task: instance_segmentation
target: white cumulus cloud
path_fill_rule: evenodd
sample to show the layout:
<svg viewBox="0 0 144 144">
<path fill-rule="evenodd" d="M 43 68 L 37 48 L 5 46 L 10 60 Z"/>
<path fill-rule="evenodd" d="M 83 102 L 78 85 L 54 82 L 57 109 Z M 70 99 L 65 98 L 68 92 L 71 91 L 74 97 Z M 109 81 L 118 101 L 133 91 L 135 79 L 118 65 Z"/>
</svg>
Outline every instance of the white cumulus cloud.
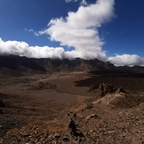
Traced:
<svg viewBox="0 0 144 144">
<path fill-rule="evenodd" d="M 96 3 L 86 6 L 80 6 L 78 10 L 75 12 L 69 12 L 67 17 L 63 18 L 64 17 L 53 19 L 52 18 L 48 24 L 48 26 L 45 30 L 39 31 L 39 35 L 45 34 L 49 35 L 51 40 L 51 41 L 55 41 L 60 42 L 61 46 L 75 47 L 74 48 L 76 49 L 71 53 L 76 54 L 72 56 L 75 57 L 80 57 L 86 59 L 99 58 L 100 60 L 104 60 L 106 59 L 106 55 L 105 51 L 101 50 L 104 43 L 100 38 L 98 31 L 98 28 L 103 24 L 109 21 L 114 15 L 114 0 L 97 0 Z"/>
</svg>

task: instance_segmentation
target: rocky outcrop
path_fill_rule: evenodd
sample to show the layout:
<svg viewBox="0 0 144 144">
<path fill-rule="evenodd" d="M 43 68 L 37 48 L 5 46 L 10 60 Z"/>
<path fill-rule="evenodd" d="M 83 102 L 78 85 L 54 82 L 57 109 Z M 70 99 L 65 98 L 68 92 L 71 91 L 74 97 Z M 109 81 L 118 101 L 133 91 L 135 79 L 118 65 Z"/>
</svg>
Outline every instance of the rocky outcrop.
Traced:
<svg viewBox="0 0 144 144">
<path fill-rule="evenodd" d="M 117 93 L 121 93 L 119 92 L 123 93 L 127 93 L 126 92 L 123 88 L 117 88 L 111 84 L 109 83 L 102 83 L 102 85 L 101 83 L 98 87 L 97 84 L 91 87 L 88 92 L 97 91 L 100 93 L 101 97 L 103 97 L 108 94 L 111 94 L 116 92 Z"/>
<path fill-rule="evenodd" d="M 138 105 L 142 102 L 144 101 L 143 97 L 139 96 L 130 95 L 130 94 L 126 92 L 127 91 L 122 88 L 117 88 L 115 87 L 111 84 L 106 83 L 102 83 L 102 85 L 101 83 L 98 90 L 100 91 L 101 96 L 102 97 L 97 100 L 93 102 L 93 105 L 101 105 L 101 104 L 106 106 L 108 105 L 112 105 L 116 107 L 127 108 L 134 107 Z"/>
<path fill-rule="evenodd" d="M 113 93 L 117 90 L 116 89 L 112 84 L 105 83 L 102 83 L 101 85 L 100 83 L 99 90 L 101 93 L 101 97 L 102 97 L 109 93 Z"/>
</svg>

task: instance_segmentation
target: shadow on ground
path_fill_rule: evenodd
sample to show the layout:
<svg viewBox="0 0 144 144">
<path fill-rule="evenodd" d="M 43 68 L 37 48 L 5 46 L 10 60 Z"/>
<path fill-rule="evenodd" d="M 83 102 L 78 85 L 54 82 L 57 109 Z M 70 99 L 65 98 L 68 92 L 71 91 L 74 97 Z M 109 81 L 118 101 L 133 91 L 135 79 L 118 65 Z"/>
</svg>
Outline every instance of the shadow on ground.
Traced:
<svg viewBox="0 0 144 144">
<path fill-rule="evenodd" d="M 79 81 L 75 81 L 75 86 L 80 87 L 93 87 L 98 88 L 101 83 L 111 83 L 111 84 L 116 86 L 117 87 L 122 87 L 126 89 L 134 91 L 143 90 L 144 80 L 144 71 L 140 71 L 124 70 L 97 70 L 93 71 L 90 71 L 89 74 L 90 76 L 87 78 Z"/>
</svg>

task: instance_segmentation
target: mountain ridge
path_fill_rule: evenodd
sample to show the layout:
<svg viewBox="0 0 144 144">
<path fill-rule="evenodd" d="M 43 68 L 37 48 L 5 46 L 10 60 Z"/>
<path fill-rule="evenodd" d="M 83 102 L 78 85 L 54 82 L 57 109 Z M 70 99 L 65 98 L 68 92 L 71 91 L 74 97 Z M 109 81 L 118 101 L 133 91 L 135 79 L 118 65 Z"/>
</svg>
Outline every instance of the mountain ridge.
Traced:
<svg viewBox="0 0 144 144">
<path fill-rule="evenodd" d="M 126 73 L 126 76 L 134 72 L 142 74 L 144 70 L 144 67 L 136 66 L 130 67 L 126 66 L 122 66 L 118 67 L 115 66 L 109 62 L 104 62 L 97 59 L 93 59 L 87 60 L 79 58 L 71 59 L 58 59 L 42 58 L 36 59 L 38 58 L 32 58 L 22 57 L 14 55 L 1 55 L 0 58 L 0 69 L 1 75 L 20 76 L 24 74 L 25 75 L 33 73 L 33 74 L 42 73 L 64 72 L 75 72 L 73 71 L 82 72 L 90 72 L 95 73 L 95 70 L 97 74 L 113 74 L 111 73 L 118 75 L 122 73 Z"/>
</svg>

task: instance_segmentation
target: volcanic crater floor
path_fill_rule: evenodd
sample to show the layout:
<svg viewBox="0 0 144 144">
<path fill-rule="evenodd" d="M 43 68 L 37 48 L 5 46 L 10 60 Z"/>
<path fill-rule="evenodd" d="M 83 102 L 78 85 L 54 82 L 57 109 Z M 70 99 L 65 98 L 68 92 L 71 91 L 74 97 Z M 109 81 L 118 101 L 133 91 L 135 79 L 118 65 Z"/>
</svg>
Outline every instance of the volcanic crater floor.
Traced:
<svg viewBox="0 0 144 144">
<path fill-rule="evenodd" d="M 16 77 L 1 77 L 0 82 L 0 98 L 3 103 L 0 107 L 0 144 L 6 144 L 10 143 L 13 144 L 54 144 L 93 144 L 140 144 L 144 143 L 144 77 L 103 76 L 95 75 L 85 72 L 72 72 L 70 73 L 38 74 Z M 122 87 L 126 92 L 126 94 L 120 93 L 107 94 L 107 95 L 101 98 L 101 92 L 99 89 L 99 85 L 103 83 L 109 83 L 118 88 Z"/>
</svg>

